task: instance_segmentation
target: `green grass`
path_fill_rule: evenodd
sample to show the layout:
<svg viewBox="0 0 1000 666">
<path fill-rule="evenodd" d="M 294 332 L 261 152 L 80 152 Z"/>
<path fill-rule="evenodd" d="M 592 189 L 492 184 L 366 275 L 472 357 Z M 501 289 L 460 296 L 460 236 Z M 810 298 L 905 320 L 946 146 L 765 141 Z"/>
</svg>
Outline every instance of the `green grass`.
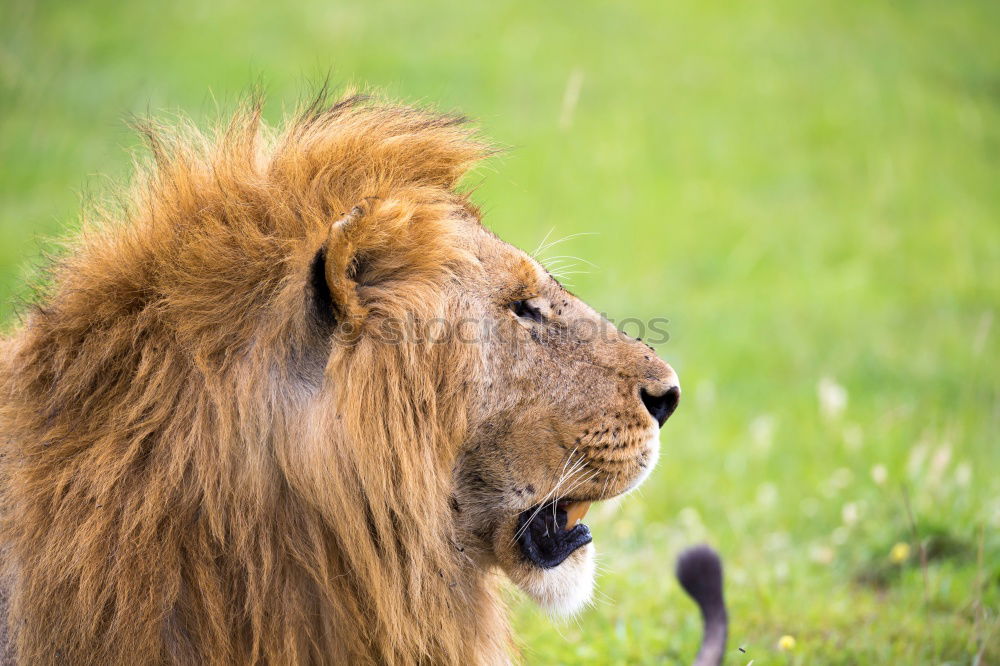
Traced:
<svg viewBox="0 0 1000 666">
<path fill-rule="evenodd" d="M 324 77 L 376 86 L 394 95 L 463 110 L 511 150 L 470 181 L 493 229 L 519 245 L 533 248 L 551 228 L 556 235 L 597 232 L 568 241 L 563 249 L 598 265 L 572 282 L 577 292 L 613 317 L 669 317 L 671 340 L 658 348 L 681 375 L 686 400 L 664 431 L 662 464 L 640 494 L 591 514 L 602 566 L 597 604 L 573 622 L 553 623 L 519 600 L 515 618 L 527 663 L 682 663 L 692 658 L 700 632 L 696 612 L 672 580 L 672 560 L 684 545 L 707 539 L 725 554 L 732 619 L 730 664 L 974 663 L 1000 662 L 1000 72 L 1000 4 L 993 2 L 848 2 L 762 0 L 754 3 L 630 2 L 409 3 L 257 2 L 8 2 L 0 10 L 0 293 L 3 320 L 14 321 L 10 301 L 51 237 L 73 227 L 82 202 L 127 176 L 136 139 L 122 121 L 128 114 L 184 112 L 207 124 L 258 83 L 268 92 L 267 116 L 275 122 Z M 822 379 L 847 393 L 844 410 L 824 416 L 817 391 Z M 571 114 L 562 105 L 574 71 L 583 83 Z M 887 559 L 894 543 L 910 543 L 914 554 L 900 565 Z M 798 640 L 793 653 L 779 653 L 775 643 L 785 633 Z M 885 468 L 884 484 L 871 477 L 878 464 Z"/>
</svg>

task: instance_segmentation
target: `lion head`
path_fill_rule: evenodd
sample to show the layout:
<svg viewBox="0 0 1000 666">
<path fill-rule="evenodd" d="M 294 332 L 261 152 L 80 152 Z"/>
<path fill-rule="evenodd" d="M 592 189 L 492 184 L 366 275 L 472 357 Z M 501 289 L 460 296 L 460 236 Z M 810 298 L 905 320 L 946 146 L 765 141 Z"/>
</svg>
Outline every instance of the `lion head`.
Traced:
<svg viewBox="0 0 1000 666">
<path fill-rule="evenodd" d="M 576 611 L 590 596 L 594 572 L 592 534 L 581 521 L 591 502 L 618 496 L 638 486 L 657 463 L 660 427 L 676 407 L 680 393 L 676 374 L 649 347 L 623 333 L 570 292 L 528 254 L 496 238 L 472 216 L 464 221 L 463 245 L 474 258 L 473 269 L 450 300 L 457 304 L 459 318 L 479 323 L 489 333 L 475 351 L 476 360 L 469 378 L 473 396 L 468 409 L 468 433 L 460 445 L 454 468 L 453 512 L 460 535 L 485 565 L 498 564 L 515 583 L 547 609 L 561 613 Z"/>
<path fill-rule="evenodd" d="M 460 119 L 350 96 L 333 105 L 314 104 L 278 134 L 265 131 L 253 107 L 213 137 L 146 126 L 154 159 L 124 208 L 102 213 L 53 267 L 51 280 L 25 324 L 6 340 L 0 354 L 1 480 L 0 526 L 10 637 L 22 663 L 503 663 L 511 654 L 493 572 L 499 571 L 552 612 L 573 612 L 589 599 L 594 575 L 592 534 L 582 520 L 590 503 L 622 495 L 640 484 L 658 460 L 658 430 L 676 407 L 680 393 L 677 376 L 649 347 L 622 332 L 563 287 L 537 260 L 491 234 L 467 196 L 456 189 L 466 170 L 491 151 Z"/>
</svg>

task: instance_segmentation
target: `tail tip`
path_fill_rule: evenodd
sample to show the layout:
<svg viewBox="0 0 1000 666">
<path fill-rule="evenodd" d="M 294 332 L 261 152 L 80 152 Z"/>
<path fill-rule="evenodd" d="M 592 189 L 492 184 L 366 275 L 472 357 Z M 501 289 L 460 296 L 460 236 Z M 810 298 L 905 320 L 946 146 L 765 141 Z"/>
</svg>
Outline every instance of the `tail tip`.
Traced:
<svg viewBox="0 0 1000 666">
<path fill-rule="evenodd" d="M 682 587 L 701 607 L 714 606 L 722 600 L 723 578 L 723 571 L 721 558 L 715 550 L 706 545 L 698 545 L 687 549 L 681 553 L 677 560 L 676 571 L 676 576 Z"/>
</svg>

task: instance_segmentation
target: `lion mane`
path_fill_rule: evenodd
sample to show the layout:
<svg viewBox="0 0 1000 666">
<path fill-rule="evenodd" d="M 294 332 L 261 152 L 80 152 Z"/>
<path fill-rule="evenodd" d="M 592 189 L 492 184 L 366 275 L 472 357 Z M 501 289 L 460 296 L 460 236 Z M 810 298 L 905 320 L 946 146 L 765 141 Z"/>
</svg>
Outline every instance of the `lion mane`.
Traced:
<svg viewBox="0 0 1000 666">
<path fill-rule="evenodd" d="M 95 212 L 53 267 L 36 303 L 0 348 L 0 538 L 9 650 L 21 664 L 498 663 L 510 659 L 510 640 L 492 575 L 474 569 L 455 548 L 448 506 L 452 461 L 444 453 L 463 437 L 467 392 L 460 378 L 472 351 L 405 339 L 389 346 L 358 336 L 352 344 L 331 345 L 329 331 L 364 304 L 325 315 L 309 304 L 331 286 L 317 277 L 317 261 L 340 262 L 364 289 L 384 291 L 372 316 L 385 320 L 414 310 L 429 318 L 447 315 L 439 286 L 467 260 L 448 238 L 457 232 L 443 211 L 472 206 L 456 188 L 466 171 L 491 151 L 460 118 L 350 96 L 332 104 L 314 103 L 277 133 L 262 124 L 259 104 L 251 104 L 214 135 L 143 124 L 152 158 L 121 205 Z M 331 223 L 359 205 L 379 222 L 340 244 L 360 251 L 330 255 Z"/>
</svg>

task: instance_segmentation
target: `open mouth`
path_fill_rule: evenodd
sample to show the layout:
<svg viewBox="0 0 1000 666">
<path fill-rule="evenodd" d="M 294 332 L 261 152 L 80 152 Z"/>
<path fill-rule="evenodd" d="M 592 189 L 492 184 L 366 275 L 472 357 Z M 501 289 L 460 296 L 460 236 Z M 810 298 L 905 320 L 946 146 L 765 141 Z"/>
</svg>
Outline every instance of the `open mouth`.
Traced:
<svg viewBox="0 0 1000 666">
<path fill-rule="evenodd" d="M 592 541 L 592 536 L 588 526 L 580 522 L 590 507 L 591 502 L 575 501 L 562 499 L 528 509 L 519 515 L 517 526 L 518 541 L 524 556 L 538 567 L 546 569 L 558 566 L 575 551 Z"/>
</svg>

